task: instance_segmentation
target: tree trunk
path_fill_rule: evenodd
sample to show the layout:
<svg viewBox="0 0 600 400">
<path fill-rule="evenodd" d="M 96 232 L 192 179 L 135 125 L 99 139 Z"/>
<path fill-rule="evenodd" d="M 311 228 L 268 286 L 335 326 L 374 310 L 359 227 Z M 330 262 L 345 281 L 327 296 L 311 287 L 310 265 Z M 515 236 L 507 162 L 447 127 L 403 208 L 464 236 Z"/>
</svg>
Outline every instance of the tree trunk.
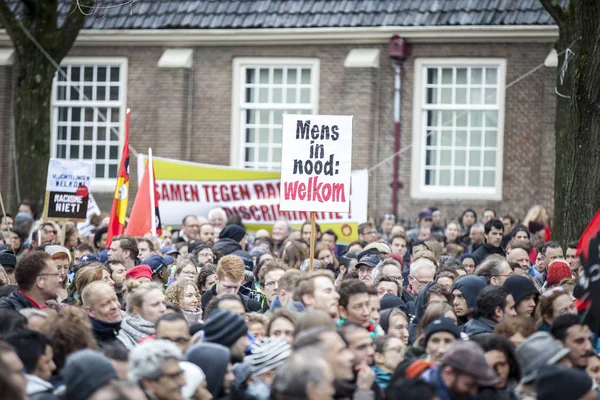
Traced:
<svg viewBox="0 0 600 400">
<path fill-rule="evenodd" d="M 22 199 L 29 199 L 40 204 L 43 202 L 48 164 L 50 153 L 51 132 L 50 121 L 50 105 L 52 86 L 55 68 L 42 54 L 37 48 L 33 47 L 25 50 L 29 58 L 25 60 L 17 59 L 15 65 L 16 78 L 15 109 L 16 149 L 20 191 Z"/>
<path fill-rule="evenodd" d="M 552 0 L 541 0 L 558 24 L 560 36 L 556 48 L 559 55 L 556 86 L 557 94 L 556 125 L 555 206 L 553 232 L 553 239 L 563 244 L 577 240 L 600 206 L 600 32 L 598 25 L 600 18 L 600 2 L 596 0 L 570 0 L 569 9 L 563 10 Z"/>
</svg>

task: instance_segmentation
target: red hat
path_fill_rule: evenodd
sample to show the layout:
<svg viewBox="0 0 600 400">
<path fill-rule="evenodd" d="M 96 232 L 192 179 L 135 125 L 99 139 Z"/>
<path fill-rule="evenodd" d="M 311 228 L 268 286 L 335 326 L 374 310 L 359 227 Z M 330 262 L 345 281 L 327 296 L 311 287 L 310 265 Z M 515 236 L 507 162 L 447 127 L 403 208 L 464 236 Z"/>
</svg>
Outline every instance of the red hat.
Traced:
<svg viewBox="0 0 600 400">
<path fill-rule="evenodd" d="M 558 285 L 562 281 L 566 279 L 572 279 L 572 273 L 568 263 L 563 260 L 554 260 L 549 264 L 547 272 L 547 281 L 548 285 Z"/>
<path fill-rule="evenodd" d="M 138 265 L 127 272 L 125 276 L 125 279 L 138 279 L 144 277 L 148 277 L 146 278 L 152 279 L 152 271 L 149 265 Z"/>
</svg>

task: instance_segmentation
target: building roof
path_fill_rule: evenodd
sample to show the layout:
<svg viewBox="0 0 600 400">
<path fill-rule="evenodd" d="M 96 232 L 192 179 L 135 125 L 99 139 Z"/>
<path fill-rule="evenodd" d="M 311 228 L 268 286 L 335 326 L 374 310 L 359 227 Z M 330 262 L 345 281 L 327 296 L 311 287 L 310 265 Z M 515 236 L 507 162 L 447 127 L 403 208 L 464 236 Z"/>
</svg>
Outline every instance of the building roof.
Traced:
<svg viewBox="0 0 600 400">
<path fill-rule="evenodd" d="M 241 29 L 268 28 L 311 28 L 403 26 L 407 27 L 444 26 L 497 26 L 550 25 L 554 23 L 550 16 L 543 8 L 538 0 L 96 0 L 97 8 L 91 11 L 86 23 L 86 29 Z M 59 13 L 64 16 L 72 5 L 72 0 L 60 0 Z"/>
</svg>

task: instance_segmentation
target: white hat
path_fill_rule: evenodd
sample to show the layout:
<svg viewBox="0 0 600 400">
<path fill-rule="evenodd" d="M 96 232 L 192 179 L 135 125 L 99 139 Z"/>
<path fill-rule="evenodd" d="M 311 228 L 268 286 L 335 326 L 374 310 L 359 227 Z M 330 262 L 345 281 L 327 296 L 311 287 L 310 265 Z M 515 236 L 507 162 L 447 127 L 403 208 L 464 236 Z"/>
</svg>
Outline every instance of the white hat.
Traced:
<svg viewBox="0 0 600 400">
<path fill-rule="evenodd" d="M 45 247 L 45 252 L 52 257 L 56 254 L 65 253 L 67 256 L 70 264 L 72 262 L 71 255 L 68 249 L 62 246 L 56 245 L 50 245 Z"/>
<path fill-rule="evenodd" d="M 184 373 L 185 380 L 186 382 L 182 389 L 182 395 L 184 400 L 189 400 L 193 399 L 198 387 L 203 384 L 206 378 L 204 372 L 196 365 L 190 362 L 184 361 L 180 361 L 179 364 Z"/>
</svg>

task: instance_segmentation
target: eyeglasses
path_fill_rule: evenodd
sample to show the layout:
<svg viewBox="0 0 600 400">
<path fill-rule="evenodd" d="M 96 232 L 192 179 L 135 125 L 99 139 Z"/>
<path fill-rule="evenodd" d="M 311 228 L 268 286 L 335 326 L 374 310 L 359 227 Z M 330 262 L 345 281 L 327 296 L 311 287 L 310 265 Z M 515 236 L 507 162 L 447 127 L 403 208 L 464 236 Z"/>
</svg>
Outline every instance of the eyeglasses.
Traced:
<svg viewBox="0 0 600 400">
<path fill-rule="evenodd" d="M 197 275 L 197 273 L 192 271 L 184 271 L 180 274 L 187 276 L 193 276 Z"/>
<path fill-rule="evenodd" d="M 422 284 L 428 284 L 433 282 L 433 278 L 432 280 L 422 280 L 416 277 L 417 276 L 410 275 L 413 279 Z"/>
</svg>

